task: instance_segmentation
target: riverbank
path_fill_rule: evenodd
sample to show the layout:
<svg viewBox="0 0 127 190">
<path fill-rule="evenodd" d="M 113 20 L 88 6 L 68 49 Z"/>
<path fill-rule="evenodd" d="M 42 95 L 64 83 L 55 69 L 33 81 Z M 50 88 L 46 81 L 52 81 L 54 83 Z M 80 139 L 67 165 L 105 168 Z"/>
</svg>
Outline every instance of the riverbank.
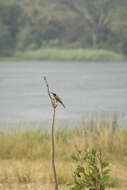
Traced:
<svg viewBox="0 0 127 190">
<path fill-rule="evenodd" d="M 109 61 L 114 62 L 127 61 L 126 57 L 124 55 L 116 53 L 116 52 L 100 49 L 58 49 L 54 48 L 56 49 L 46 49 L 32 50 L 28 50 L 24 52 L 16 52 L 14 56 L 12 57 L 4 58 L 0 58 L 0 61 L 30 61 L 34 60 L 39 61 L 45 60 L 50 61 L 92 61 L 90 62 L 96 61 L 94 62 L 103 61 L 107 62 Z"/>
<path fill-rule="evenodd" d="M 72 175 L 75 167 L 76 167 L 74 162 L 71 158 L 71 156 L 76 150 L 76 146 L 78 149 L 91 148 L 101 149 L 103 153 L 105 158 L 110 164 L 110 177 L 111 175 L 109 189 L 112 188 L 119 190 L 126 189 L 127 185 L 126 176 L 127 178 L 127 130 L 121 127 L 116 116 L 112 119 L 108 120 L 106 118 L 92 119 L 88 124 L 84 121 L 79 122 L 75 128 L 72 124 L 67 124 L 69 125 L 63 127 L 63 125 L 56 126 L 55 133 L 55 154 L 56 166 L 58 182 L 61 187 L 60 190 L 68 190 L 73 181 Z M 50 150 L 51 142 L 50 135 L 49 131 L 42 130 L 34 128 L 23 130 L 18 130 L 18 128 L 12 132 L 2 130 L 0 133 L 0 176 L 0 183 L 2 187 L 1 189 L 17 189 L 21 190 L 32 189 L 38 189 L 36 190 L 44 189 L 51 190 L 53 182 L 50 157 Z"/>
</svg>

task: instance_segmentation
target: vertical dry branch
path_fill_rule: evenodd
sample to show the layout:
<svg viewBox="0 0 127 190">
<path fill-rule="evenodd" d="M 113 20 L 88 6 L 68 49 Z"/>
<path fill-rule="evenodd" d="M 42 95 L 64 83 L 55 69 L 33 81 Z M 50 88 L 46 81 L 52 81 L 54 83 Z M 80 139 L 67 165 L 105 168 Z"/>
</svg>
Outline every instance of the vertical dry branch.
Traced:
<svg viewBox="0 0 127 190">
<path fill-rule="evenodd" d="M 58 190 L 57 178 L 56 176 L 55 161 L 54 146 L 54 128 L 55 116 L 55 112 L 57 105 L 56 103 L 55 105 L 55 101 L 52 97 L 50 93 L 49 87 L 46 77 L 44 77 L 44 79 L 47 89 L 49 98 L 50 98 L 51 103 L 53 112 L 52 111 L 52 116 L 51 131 L 51 154 L 52 168 L 53 172 L 54 184 L 54 189 L 57 190 Z"/>
</svg>

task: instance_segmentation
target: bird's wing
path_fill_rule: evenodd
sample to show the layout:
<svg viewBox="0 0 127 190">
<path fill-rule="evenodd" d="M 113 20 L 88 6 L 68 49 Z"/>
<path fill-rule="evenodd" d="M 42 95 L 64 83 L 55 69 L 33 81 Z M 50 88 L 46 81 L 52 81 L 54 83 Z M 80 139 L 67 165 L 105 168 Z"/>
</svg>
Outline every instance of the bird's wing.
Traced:
<svg viewBox="0 0 127 190">
<path fill-rule="evenodd" d="M 65 107 L 65 106 L 61 100 L 58 96 L 56 96 L 56 100 L 63 105 L 64 109 Z"/>
</svg>

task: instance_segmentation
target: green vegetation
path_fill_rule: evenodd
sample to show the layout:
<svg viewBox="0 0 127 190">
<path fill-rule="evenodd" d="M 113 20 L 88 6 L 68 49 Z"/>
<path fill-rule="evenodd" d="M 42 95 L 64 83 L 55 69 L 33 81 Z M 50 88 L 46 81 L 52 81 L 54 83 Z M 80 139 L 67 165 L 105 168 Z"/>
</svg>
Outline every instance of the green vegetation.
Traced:
<svg viewBox="0 0 127 190">
<path fill-rule="evenodd" d="M 77 127 L 71 126 L 68 124 L 64 127 L 60 125 L 56 126 L 55 137 L 55 147 L 56 169 L 58 178 L 58 182 L 61 190 L 70 189 L 70 185 L 74 185 L 73 177 L 72 175 L 75 169 L 77 164 L 72 160 L 71 155 L 76 153 L 76 147 L 82 150 L 87 148 L 92 149 L 101 150 L 106 159 L 110 164 L 109 166 L 111 170 L 110 173 L 111 178 L 109 181 L 109 188 L 113 187 L 122 190 L 126 189 L 127 185 L 126 177 L 127 173 L 127 130 L 121 127 L 116 116 L 112 119 L 108 119 L 104 117 L 100 118 L 96 118 L 86 123 L 85 121 L 80 121 L 77 125 Z M 0 135 L 0 184 L 2 184 L 3 189 L 11 189 L 16 190 L 17 188 L 22 190 L 27 189 L 52 189 L 53 180 L 52 175 L 51 163 L 50 158 L 50 135 L 49 131 L 45 130 L 38 129 L 32 128 L 34 129 L 28 129 L 24 131 L 17 129 L 14 132 L 10 131 L 1 130 Z"/>
<path fill-rule="evenodd" d="M 73 176 L 75 185 L 70 189 L 73 190 L 86 190 L 84 189 L 93 190 L 106 190 L 104 189 L 108 186 L 109 178 L 109 163 L 105 161 L 101 152 L 102 151 L 97 151 L 94 149 L 88 150 L 90 149 L 87 149 L 83 151 L 77 149 L 77 153 L 72 156 L 73 160 L 75 160 L 77 164 L 77 166 L 75 170 Z"/>
<path fill-rule="evenodd" d="M 125 56 L 107 50 L 93 49 L 67 49 L 69 50 L 61 49 L 42 49 L 38 50 L 32 51 L 27 51 L 22 54 L 20 53 L 15 54 L 15 60 L 17 57 L 17 60 L 47 60 L 52 61 L 50 60 L 59 61 L 69 61 L 67 60 L 76 61 L 124 61 L 126 60 Z"/>
<path fill-rule="evenodd" d="M 38 0 L 34 1 L 30 0 L 25 1 L 11 0 L 7 1 L 0 0 L 0 56 L 4 61 L 3 57 L 15 57 L 18 53 L 19 57 L 19 60 L 28 59 L 64 60 L 74 60 L 107 61 L 123 61 L 123 57 L 122 54 L 127 55 L 127 10 L 127 2 L 124 0 L 111 1 L 107 0 L 88 0 L 70 0 L 72 1 L 64 0 Z M 59 52 L 56 52 L 56 49 L 63 49 Z M 43 55 L 40 55 L 41 51 Z"/>
</svg>

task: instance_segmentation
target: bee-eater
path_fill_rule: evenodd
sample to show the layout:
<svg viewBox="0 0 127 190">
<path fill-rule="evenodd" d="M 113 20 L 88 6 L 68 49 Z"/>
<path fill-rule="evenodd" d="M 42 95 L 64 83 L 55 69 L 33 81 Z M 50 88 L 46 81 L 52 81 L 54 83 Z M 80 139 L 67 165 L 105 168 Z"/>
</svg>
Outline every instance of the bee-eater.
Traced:
<svg viewBox="0 0 127 190">
<path fill-rule="evenodd" d="M 65 108 L 65 106 L 61 100 L 55 93 L 51 92 L 53 95 L 56 101 L 57 102 L 61 103 L 64 108 Z"/>
</svg>

